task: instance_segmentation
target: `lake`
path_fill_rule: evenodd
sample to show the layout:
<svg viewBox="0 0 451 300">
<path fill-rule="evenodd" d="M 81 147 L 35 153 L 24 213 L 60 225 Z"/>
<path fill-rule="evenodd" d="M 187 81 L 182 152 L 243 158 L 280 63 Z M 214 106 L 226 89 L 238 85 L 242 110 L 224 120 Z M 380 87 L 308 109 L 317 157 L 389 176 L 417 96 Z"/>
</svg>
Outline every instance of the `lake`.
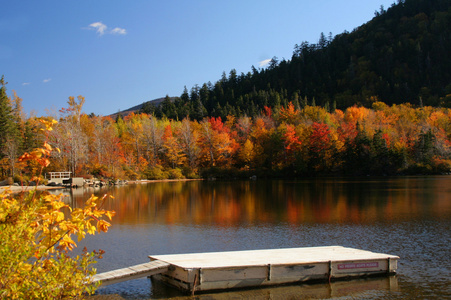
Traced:
<svg viewBox="0 0 451 300">
<path fill-rule="evenodd" d="M 393 277 L 372 278 L 331 283 L 308 284 L 198 295 L 199 299 L 243 299 L 247 298 L 268 299 L 308 299 L 312 298 L 331 299 L 345 297 L 366 299 L 451 298 L 451 176 L 431 176 L 425 177 L 341 178 L 301 180 L 211 181 L 164 182 L 130 185 L 100 189 L 77 189 L 68 201 L 79 208 L 91 193 L 101 194 L 108 193 L 116 197 L 105 202 L 105 207 L 118 212 L 108 233 L 90 237 L 79 244 L 79 250 L 85 246 L 90 250 L 101 248 L 107 252 L 95 266 L 101 272 L 147 262 L 150 255 L 260 249 L 338 245 L 401 256 L 397 275 Z M 147 278 L 143 278 L 98 289 L 98 294 L 118 294 L 127 299 L 192 299 L 172 288 L 156 283 Z"/>
</svg>

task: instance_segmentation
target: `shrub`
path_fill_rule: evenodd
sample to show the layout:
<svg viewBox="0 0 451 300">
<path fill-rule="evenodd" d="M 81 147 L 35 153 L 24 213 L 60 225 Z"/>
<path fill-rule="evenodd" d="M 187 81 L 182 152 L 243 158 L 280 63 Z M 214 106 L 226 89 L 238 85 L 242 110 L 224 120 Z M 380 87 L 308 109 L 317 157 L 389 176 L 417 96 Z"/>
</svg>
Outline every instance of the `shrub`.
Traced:
<svg viewBox="0 0 451 300">
<path fill-rule="evenodd" d="M 174 168 L 176 169 L 170 169 L 168 172 L 168 178 L 171 179 L 183 179 L 185 178 L 183 174 L 182 175 L 182 170 L 178 168 Z"/>
<path fill-rule="evenodd" d="M 442 159 L 438 158 L 434 158 L 433 161 L 433 166 L 436 174 L 443 174 L 450 173 L 451 171 L 451 160 Z"/>
<path fill-rule="evenodd" d="M 131 169 L 127 167 L 124 167 L 125 174 L 128 179 L 133 180 L 137 180 L 139 177 L 138 173 Z"/>
<path fill-rule="evenodd" d="M 194 179 L 199 179 L 200 177 L 194 170 L 189 167 L 183 167 L 182 172 L 182 173 L 185 178 Z"/>
<path fill-rule="evenodd" d="M 107 166 L 100 164 L 91 164 L 89 167 L 91 175 L 97 178 L 101 178 L 110 177 L 110 173 L 109 175 Z M 88 177 L 87 175 L 86 177 Z"/>
<path fill-rule="evenodd" d="M 147 169 L 144 173 L 147 179 L 152 180 L 161 180 L 166 179 L 168 178 L 168 174 L 165 172 L 164 171 L 162 166 L 158 165 L 154 166 L 156 167 L 151 167 Z"/>
<path fill-rule="evenodd" d="M 427 164 L 419 163 L 414 163 L 410 165 L 403 172 L 409 175 L 428 175 L 433 174 L 433 170 L 431 165 Z"/>
<path fill-rule="evenodd" d="M 220 179 L 234 179 L 242 177 L 240 172 L 238 169 L 234 168 L 225 168 L 215 167 L 212 167 L 201 170 L 201 177 L 209 179 L 213 178 Z"/>
<path fill-rule="evenodd" d="M 15 175 L 14 178 L 14 182 L 19 184 L 22 185 L 22 184 L 24 185 L 28 185 L 29 180 L 30 182 L 30 177 L 25 175 L 21 176 L 22 175 Z"/>
</svg>

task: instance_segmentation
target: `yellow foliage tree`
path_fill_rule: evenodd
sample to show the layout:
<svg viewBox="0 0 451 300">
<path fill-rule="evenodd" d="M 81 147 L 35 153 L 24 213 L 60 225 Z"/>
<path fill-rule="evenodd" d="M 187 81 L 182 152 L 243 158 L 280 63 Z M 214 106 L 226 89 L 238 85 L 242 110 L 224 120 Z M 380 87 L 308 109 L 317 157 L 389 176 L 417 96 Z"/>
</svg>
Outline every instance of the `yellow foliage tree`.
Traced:
<svg viewBox="0 0 451 300">
<path fill-rule="evenodd" d="M 20 196 L 14 195 L 8 190 L 0 194 L 0 299 L 69 299 L 80 298 L 84 293 L 92 294 L 97 286 L 90 284 L 90 277 L 95 274 L 95 269 L 90 268 L 96 258 L 100 258 L 104 251 L 88 252 L 85 248 L 81 255 L 71 256 L 71 252 L 77 244 L 71 237 L 77 236 L 79 241 L 89 234 L 107 231 L 110 224 L 103 217 L 111 219 L 115 212 L 101 209 L 102 204 L 106 197 L 99 198 L 93 196 L 87 200 L 85 207 L 72 209 L 62 201 L 62 195 L 38 194 L 36 190 Z M 32 161 L 38 164 L 41 170 L 50 164 L 49 158 L 53 149 L 46 141 L 43 146 L 30 153 L 26 153 L 19 158 L 20 162 Z M 56 121 L 48 121 L 42 120 L 46 131 L 51 131 Z"/>
<path fill-rule="evenodd" d="M 243 163 L 243 167 L 246 171 L 250 169 L 255 156 L 254 145 L 248 138 L 240 149 L 238 156 L 242 163 Z"/>
</svg>

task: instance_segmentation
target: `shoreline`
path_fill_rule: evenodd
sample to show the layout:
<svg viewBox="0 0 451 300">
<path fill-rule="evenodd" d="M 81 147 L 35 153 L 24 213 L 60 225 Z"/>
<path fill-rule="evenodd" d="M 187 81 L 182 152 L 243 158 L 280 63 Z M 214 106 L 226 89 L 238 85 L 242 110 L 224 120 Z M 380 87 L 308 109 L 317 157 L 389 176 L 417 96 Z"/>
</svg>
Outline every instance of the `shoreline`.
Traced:
<svg viewBox="0 0 451 300">
<path fill-rule="evenodd" d="M 63 189 L 66 187 L 54 186 L 47 186 L 43 185 L 33 186 L 20 186 L 9 185 L 5 186 L 0 186 L 0 193 L 2 193 L 9 190 L 9 191 L 13 193 L 26 192 L 34 190 L 42 191 L 47 190 Z"/>
<path fill-rule="evenodd" d="M 144 183 L 163 182 L 169 182 L 188 181 L 201 181 L 206 179 L 198 178 L 200 179 L 167 179 L 149 180 L 150 179 L 142 180 L 131 180 L 127 181 L 127 184 L 139 184 Z"/>
<path fill-rule="evenodd" d="M 6 186 L 0 186 L 0 194 L 8 190 L 12 193 L 28 192 L 29 191 L 35 190 L 35 189 L 39 191 L 51 190 L 64 189 L 70 189 L 70 187 L 62 186 L 48 186 L 44 185 L 32 186 L 24 186 L 8 185 Z M 168 182 L 191 181 L 196 181 L 205 180 L 203 179 L 162 179 L 160 180 L 140 180 L 128 181 L 124 184 L 122 185 L 133 184 L 143 184 L 161 182 Z"/>
</svg>

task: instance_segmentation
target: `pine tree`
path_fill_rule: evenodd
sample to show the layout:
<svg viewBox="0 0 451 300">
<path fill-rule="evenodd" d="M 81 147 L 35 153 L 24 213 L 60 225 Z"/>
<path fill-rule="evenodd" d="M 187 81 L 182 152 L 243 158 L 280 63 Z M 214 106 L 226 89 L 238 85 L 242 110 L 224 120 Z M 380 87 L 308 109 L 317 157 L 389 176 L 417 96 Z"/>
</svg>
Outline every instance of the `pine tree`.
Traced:
<svg viewBox="0 0 451 300">
<path fill-rule="evenodd" d="M 180 97 L 184 103 L 187 103 L 190 99 L 187 87 L 185 85 L 184 88 L 182 95 Z"/>
<path fill-rule="evenodd" d="M 0 149 L 5 149 L 5 146 L 8 140 L 13 140 L 17 137 L 18 133 L 18 129 L 14 121 L 14 117 L 10 99 L 9 98 L 6 93 L 6 84 L 4 80 L 4 76 L 2 76 L 0 80 L 1 87 L 0 88 Z M 5 155 L 2 153 L 0 153 L 0 157 L 3 157 Z"/>
<path fill-rule="evenodd" d="M 14 107 L 11 100 L 6 93 L 6 84 L 3 75 L 0 80 L 1 87 L 0 88 L 0 159 L 5 159 L 8 163 L 8 175 L 14 176 L 15 172 L 15 163 L 21 151 L 23 138 L 21 132 L 22 127 L 21 108 L 21 100 L 14 92 L 14 100 L 15 104 Z"/>
</svg>

